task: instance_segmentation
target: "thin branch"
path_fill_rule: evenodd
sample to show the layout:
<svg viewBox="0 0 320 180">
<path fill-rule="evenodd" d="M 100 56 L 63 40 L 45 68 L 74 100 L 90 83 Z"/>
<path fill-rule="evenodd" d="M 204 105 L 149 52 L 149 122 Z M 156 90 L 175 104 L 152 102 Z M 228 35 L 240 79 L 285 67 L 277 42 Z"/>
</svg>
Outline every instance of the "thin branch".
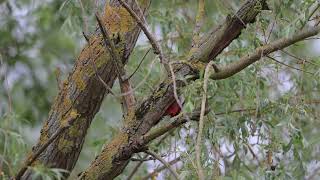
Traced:
<svg viewBox="0 0 320 180">
<path fill-rule="evenodd" d="M 130 8 L 128 4 L 122 0 L 118 0 L 119 2 L 129 13 L 136 21 L 139 26 L 147 37 L 150 43 L 154 50 L 154 53 L 159 55 L 160 60 L 161 62 L 164 66 L 167 72 L 169 72 L 169 67 L 167 63 L 168 63 L 162 51 L 161 47 L 158 43 L 156 39 L 148 29 L 147 26 L 134 11 Z"/>
<path fill-rule="evenodd" d="M 306 59 L 301 58 L 293 54 L 288 52 L 289 51 L 282 50 L 281 51 L 291 57 L 301 61 L 309 63 L 316 66 L 320 66 L 320 65 Z"/>
<path fill-rule="evenodd" d="M 276 17 L 272 24 L 270 31 L 266 40 L 266 43 L 268 43 L 270 38 L 275 26 L 276 21 Z"/>
<path fill-rule="evenodd" d="M 157 138 L 174 129 L 180 127 L 180 126 L 189 121 L 184 117 L 179 117 L 179 118 L 170 123 L 164 125 L 160 127 L 159 127 L 143 136 L 141 139 L 142 140 L 144 145 L 145 145 Z M 221 115 L 223 115 L 233 113 L 238 113 L 248 111 L 254 111 L 257 109 L 253 108 L 250 108 L 246 109 L 238 109 L 226 112 L 223 112 L 215 113 L 216 116 Z M 198 120 L 201 112 L 199 111 L 195 111 L 188 116 L 190 116 L 190 120 Z M 206 109 L 205 113 L 208 113 L 210 109 Z"/>
<path fill-rule="evenodd" d="M 265 57 L 267 57 L 272 60 L 280 64 L 290 68 L 293 69 L 306 73 L 313 75 L 314 75 L 314 73 L 300 69 L 289 65 L 277 60 L 277 59 L 274 58 L 268 55 Z"/>
<path fill-rule="evenodd" d="M 249 108 L 247 109 L 239 109 L 230 111 L 224 112 L 215 113 L 216 117 L 218 115 L 223 115 L 227 114 L 236 113 L 248 111 L 256 111 L 256 108 Z"/>
<path fill-rule="evenodd" d="M 155 62 L 155 60 L 156 58 L 151 62 L 148 73 L 145 75 L 143 81 L 142 79 L 138 85 L 137 85 L 131 90 L 125 93 L 117 94 L 116 96 L 122 97 L 120 96 L 125 96 L 133 92 L 145 83 L 145 82 L 148 78 L 150 74 L 152 69 Z"/>
<path fill-rule="evenodd" d="M 196 47 L 199 42 L 200 38 L 199 37 L 200 30 L 204 20 L 205 8 L 205 4 L 204 0 L 198 0 L 198 11 L 197 13 L 195 26 L 193 31 L 192 46 L 192 47 Z"/>
<path fill-rule="evenodd" d="M 314 8 L 306 19 L 305 23 L 304 21 L 300 29 L 303 29 L 307 23 L 307 22 L 311 20 L 311 18 L 314 14 L 319 8 L 320 7 L 320 3 L 318 2 L 317 1 L 317 6 L 315 7 Z"/>
<path fill-rule="evenodd" d="M 140 62 L 134 71 L 127 79 L 131 79 L 138 70 L 142 64 L 146 57 L 149 52 L 150 52 L 151 48 L 150 47 L 146 53 L 145 53 Z"/>
<path fill-rule="evenodd" d="M 116 52 L 116 49 L 114 43 L 111 39 L 109 35 L 108 30 L 103 26 L 102 22 L 98 13 L 95 14 L 95 15 L 100 29 L 103 36 L 103 37 L 105 44 L 106 48 L 109 52 L 111 54 L 112 58 L 114 61 L 118 75 L 118 77 L 121 83 L 123 81 L 122 79 L 123 71 L 123 67 L 122 63 L 120 59 L 115 52 Z M 110 49 L 107 47 L 109 44 Z"/>
<path fill-rule="evenodd" d="M 166 162 L 163 158 L 156 154 L 156 153 L 149 150 L 148 150 L 144 152 L 152 156 L 158 160 L 166 166 L 166 168 L 168 168 L 175 178 L 176 179 L 178 180 L 179 178 L 179 176 L 176 171 L 172 168 L 170 164 Z"/>
<path fill-rule="evenodd" d="M 67 122 L 66 124 L 61 126 L 47 141 L 47 142 L 42 145 L 36 152 L 31 154 L 31 155 L 27 160 L 24 165 L 19 171 L 16 176 L 15 179 L 19 180 L 23 175 L 28 168 L 38 157 L 51 143 L 55 140 L 67 129 L 71 126 L 76 118 L 77 117 L 71 117 Z"/>
<path fill-rule="evenodd" d="M 157 128 L 141 137 L 142 144 L 145 145 L 152 141 L 153 140 L 174 129 L 187 122 L 188 122 L 188 118 L 187 120 L 186 116 L 180 116 L 180 117 L 170 123 L 164 125 Z M 199 119 L 200 113 L 201 112 L 197 110 L 187 116 L 190 117 L 190 120 L 195 120 Z M 209 109 L 206 109 L 205 113 L 209 113 Z"/>
<path fill-rule="evenodd" d="M 142 178 L 142 180 L 147 180 L 153 177 L 157 174 L 166 169 L 168 168 L 166 166 L 162 166 L 158 168 L 153 171 L 153 172 Z M 174 165 L 175 164 L 181 160 L 181 157 L 177 157 L 177 158 L 169 162 L 170 165 Z"/>
<path fill-rule="evenodd" d="M 249 55 L 247 55 L 241 58 L 237 61 L 229 64 L 224 67 L 220 68 L 219 67 L 220 71 L 211 75 L 211 78 L 215 80 L 228 78 L 239 72 L 253 63 L 257 61 L 262 57 L 267 55 L 278 50 L 280 50 L 293 44 L 303 40 L 306 38 L 317 35 L 320 31 L 320 27 L 313 27 L 309 29 L 296 34 L 288 38 L 283 38 L 266 45 L 263 46 L 256 49 L 256 51 Z"/>
<path fill-rule="evenodd" d="M 182 104 L 178 96 L 177 90 L 176 79 L 174 71 L 172 66 L 170 62 L 169 64 L 169 67 L 171 75 L 171 76 L 173 83 L 174 95 L 175 99 L 181 110 L 182 110 Z"/>
<path fill-rule="evenodd" d="M 136 172 L 137 172 L 139 168 L 143 163 L 145 161 L 141 161 L 139 162 L 138 162 L 131 172 L 127 178 L 127 180 L 131 180 Z M 172 131 L 175 129 L 171 129 L 173 130 L 167 131 L 169 132 L 165 135 L 160 138 L 162 139 L 158 139 L 160 140 L 155 144 L 156 147 L 160 145 L 168 136 L 170 133 L 170 131 Z M 146 155 L 142 158 L 144 159 L 147 158 L 148 155 Z M 170 161 L 169 164 L 171 164 Z"/>
<path fill-rule="evenodd" d="M 115 64 L 117 70 L 121 93 L 125 93 L 127 94 L 122 97 L 122 109 L 124 114 L 127 114 L 130 109 L 133 109 L 133 107 L 135 103 L 135 98 L 133 94 L 132 87 L 128 79 L 124 80 L 123 80 L 122 76 L 124 76 L 125 72 L 121 59 L 117 53 L 116 55 L 116 48 L 114 43 L 111 39 L 109 35 L 108 31 L 103 25 L 98 13 L 96 13 L 96 18 L 98 22 L 99 27 L 103 36 L 105 43 L 106 46 L 109 45 L 110 49 L 106 47 L 109 51 Z"/>
<path fill-rule="evenodd" d="M 112 95 L 117 97 L 110 87 L 108 85 L 101 77 L 98 73 L 97 69 L 94 63 L 91 64 L 93 65 L 96 76 L 98 79 L 103 85 Z"/>
<path fill-rule="evenodd" d="M 131 180 L 136 172 L 137 172 L 139 168 L 143 163 L 143 161 L 139 161 L 141 162 L 138 162 L 136 166 L 134 167 L 132 171 L 129 175 L 126 180 Z"/>
<path fill-rule="evenodd" d="M 89 42 L 89 36 L 83 31 L 82 33 L 84 37 L 88 44 Z"/>
<path fill-rule="evenodd" d="M 202 100 L 201 105 L 201 109 L 199 123 L 197 138 L 196 147 L 195 145 L 196 158 L 197 170 L 198 176 L 200 180 L 204 180 L 204 176 L 203 171 L 201 164 L 201 149 L 202 137 L 204 122 L 204 117 L 205 113 L 207 96 L 208 80 L 210 75 L 210 71 L 212 67 L 213 61 L 210 61 L 207 65 L 205 71 L 204 77 L 203 92 Z"/>
<path fill-rule="evenodd" d="M 136 161 L 141 162 L 142 161 L 143 162 L 148 161 L 152 161 L 157 160 L 153 157 L 150 157 L 136 158 L 133 157 L 129 159 L 132 161 Z M 165 157 L 169 155 L 166 154 L 162 154 L 164 155 L 161 155 L 161 157 Z"/>
</svg>

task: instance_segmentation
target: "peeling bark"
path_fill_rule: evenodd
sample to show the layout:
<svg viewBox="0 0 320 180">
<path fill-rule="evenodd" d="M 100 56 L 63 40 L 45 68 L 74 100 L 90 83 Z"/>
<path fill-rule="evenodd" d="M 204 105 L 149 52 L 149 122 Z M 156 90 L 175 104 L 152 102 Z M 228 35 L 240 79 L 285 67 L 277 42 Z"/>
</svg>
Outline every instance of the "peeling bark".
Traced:
<svg viewBox="0 0 320 180">
<path fill-rule="evenodd" d="M 228 15 L 224 23 L 213 29 L 206 35 L 201 39 L 199 45 L 191 49 L 190 53 L 190 60 L 195 60 L 197 59 L 203 62 L 208 62 L 208 60 L 212 60 L 222 52 L 222 50 L 241 34 L 241 30 L 245 28 L 247 24 L 254 22 L 257 15 L 263 10 L 267 10 L 269 9 L 266 3 L 266 0 L 247 0 L 241 7 L 236 14 L 232 15 Z"/>
</svg>

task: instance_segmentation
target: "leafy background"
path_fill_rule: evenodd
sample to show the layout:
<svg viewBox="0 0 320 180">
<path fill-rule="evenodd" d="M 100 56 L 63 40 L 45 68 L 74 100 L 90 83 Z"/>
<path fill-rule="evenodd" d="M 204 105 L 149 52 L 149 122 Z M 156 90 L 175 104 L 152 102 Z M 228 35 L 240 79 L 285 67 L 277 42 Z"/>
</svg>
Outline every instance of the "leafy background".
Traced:
<svg viewBox="0 0 320 180">
<path fill-rule="evenodd" d="M 209 90 L 208 105 L 212 111 L 205 118 L 205 138 L 202 149 L 202 161 L 207 177 L 220 177 L 226 179 L 319 179 L 320 166 L 318 162 L 320 155 L 319 131 L 320 125 L 319 117 L 320 113 L 320 58 L 319 39 L 311 38 L 271 55 L 278 60 L 292 67 L 285 66 L 266 57 L 238 74 L 225 80 L 209 82 Z M 17 172 L 27 152 L 37 140 L 42 124 L 47 117 L 52 102 L 58 91 L 57 78 L 63 79 L 67 77 L 79 52 L 86 42 L 82 34 L 92 32 L 96 23 L 93 16 L 96 11 L 102 12 L 102 8 L 105 1 L 63 0 L 0 0 L 0 173 L 0 177 L 5 179 Z M 236 40 L 217 57 L 217 64 L 221 65 L 235 61 L 262 45 L 282 37 L 290 36 L 304 28 L 314 25 L 319 22 L 319 3 L 315 0 L 268 0 L 270 11 L 262 11 L 255 23 L 248 26 Z M 197 9 L 197 0 L 164 0 L 152 2 L 148 22 L 171 60 L 181 60 L 190 47 L 191 37 Z M 84 147 L 71 179 L 88 166 L 91 161 L 100 151 L 104 143 L 111 139 L 121 124 L 121 109 L 117 99 L 109 95 L 104 101 L 89 130 Z M 156 142 L 151 145 L 152 149 L 164 156 L 168 161 L 180 156 L 182 160 L 174 166 L 185 179 L 193 179 L 197 176 L 193 162 L 195 158 L 194 148 L 197 123 L 190 122 L 163 138 L 160 145 Z M 144 82 L 135 92 L 139 102 L 150 93 L 163 78 L 164 71 L 153 54 L 149 53 L 138 72 L 134 76 L 131 84 L 135 85 Z M 203 34 L 223 21 L 228 14 L 233 14 L 244 1 L 229 0 L 217 1 L 207 0 L 205 10 L 205 23 L 201 30 Z M 202 89 L 202 78 L 185 87 L 182 92 L 186 100 L 183 110 L 188 112 L 199 106 Z M 134 71 L 143 56 L 150 47 L 146 38 L 142 34 L 127 66 L 128 75 Z M 135 177 L 139 179 L 161 165 L 153 160 L 144 163 Z M 38 175 L 47 178 L 59 177 L 61 170 L 42 167 L 34 167 Z M 130 173 L 136 162 L 131 162 L 119 179 L 123 179 Z M 171 174 L 166 171 L 157 175 L 158 179 L 167 179 Z M 117 83 L 113 88 L 119 92 Z M 165 122 L 171 121 L 167 116 Z"/>
</svg>

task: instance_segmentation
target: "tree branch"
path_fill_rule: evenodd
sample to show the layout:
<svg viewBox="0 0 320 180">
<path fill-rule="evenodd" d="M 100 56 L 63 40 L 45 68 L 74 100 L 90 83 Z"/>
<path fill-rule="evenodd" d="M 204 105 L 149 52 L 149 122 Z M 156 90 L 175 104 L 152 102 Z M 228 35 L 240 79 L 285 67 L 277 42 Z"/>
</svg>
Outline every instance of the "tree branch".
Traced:
<svg viewBox="0 0 320 180">
<path fill-rule="evenodd" d="M 311 37 L 317 35 L 320 31 L 320 27 L 314 27 L 309 29 L 295 34 L 288 38 L 283 38 L 271 43 L 258 48 L 252 53 L 241 58 L 237 61 L 229 64 L 224 67 L 220 67 L 219 69 L 220 71 L 211 75 L 211 79 L 217 80 L 220 79 L 224 79 L 230 77 L 235 74 L 257 61 L 263 57 L 269 54 L 278 50 L 280 50 L 300 41 L 304 40 L 306 38 Z"/>
<path fill-rule="evenodd" d="M 122 0 L 118 0 L 121 5 L 129 12 L 131 16 L 135 19 L 139 26 L 147 37 L 154 50 L 154 53 L 159 55 L 160 60 L 161 62 L 164 66 L 167 72 L 171 72 L 170 71 L 167 60 L 165 56 L 162 51 L 161 47 L 158 43 L 156 39 L 148 29 L 147 26 L 140 18 L 130 7 L 129 5 Z"/>
<path fill-rule="evenodd" d="M 136 68 L 131 75 L 127 78 L 128 80 L 131 79 L 138 70 L 142 64 L 146 57 L 149 52 L 150 52 L 151 48 L 149 48 L 142 58 L 140 62 Z"/>
<path fill-rule="evenodd" d="M 166 166 L 162 166 L 158 168 L 153 171 L 153 172 L 142 178 L 142 180 L 147 180 L 153 177 L 158 173 L 168 168 Z M 178 157 L 175 159 L 169 162 L 170 165 L 174 165 L 175 164 L 181 160 L 181 156 L 179 157 Z"/>
<path fill-rule="evenodd" d="M 241 34 L 242 29 L 244 29 L 248 23 L 253 23 L 257 15 L 263 10 L 267 10 L 269 9 L 266 3 L 266 0 L 247 0 L 241 7 L 234 15 L 228 15 L 226 19 L 222 24 L 217 27 L 212 29 L 209 33 L 201 38 L 198 48 L 194 48 L 190 51 L 191 55 L 190 54 L 189 60 L 199 60 L 203 62 L 208 62 L 213 59 L 222 52 L 222 50 L 226 47 L 235 39 Z"/>
<path fill-rule="evenodd" d="M 199 38 L 200 30 L 204 20 L 205 8 L 205 1 L 203 0 L 198 0 L 198 11 L 197 13 L 195 26 L 193 31 L 192 46 L 192 47 L 196 47 L 199 43 L 200 37 Z"/>
<path fill-rule="evenodd" d="M 314 75 L 314 73 L 307 71 L 306 71 L 302 69 L 297 68 L 289 65 L 277 60 L 277 59 L 274 58 L 268 55 L 265 56 L 274 61 L 275 61 L 275 62 L 287 67 L 295 70 L 303 72 L 309 74 Z"/>
<path fill-rule="evenodd" d="M 207 94 L 208 82 L 210 74 L 210 71 L 212 67 L 213 61 L 210 61 L 207 65 L 205 70 L 203 86 L 203 93 L 201 105 L 201 109 L 199 123 L 197 138 L 195 149 L 196 154 L 196 158 L 197 170 L 198 176 L 200 180 L 204 180 L 204 176 L 203 171 L 201 164 L 201 153 L 202 137 L 204 122 L 204 118 L 206 106 Z"/>
<path fill-rule="evenodd" d="M 176 171 L 172 168 L 170 164 L 168 163 L 161 157 L 152 151 L 148 150 L 144 152 L 152 156 L 157 159 L 167 167 L 165 168 L 168 168 L 175 178 L 176 179 L 178 180 L 179 178 L 179 176 Z"/>
<path fill-rule="evenodd" d="M 98 25 L 101 31 L 104 41 L 105 48 L 108 50 L 112 57 L 112 59 L 114 62 L 115 66 L 117 70 L 119 81 L 122 82 L 123 70 L 123 65 L 118 54 L 116 54 L 116 48 L 113 41 L 110 37 L 109 34 L 108 30 L 104 27 L 102 21 L 101 21 L 99 13 L 97 12 L 95 15 L 96 19 L 98 23 Z"/>
</svg>

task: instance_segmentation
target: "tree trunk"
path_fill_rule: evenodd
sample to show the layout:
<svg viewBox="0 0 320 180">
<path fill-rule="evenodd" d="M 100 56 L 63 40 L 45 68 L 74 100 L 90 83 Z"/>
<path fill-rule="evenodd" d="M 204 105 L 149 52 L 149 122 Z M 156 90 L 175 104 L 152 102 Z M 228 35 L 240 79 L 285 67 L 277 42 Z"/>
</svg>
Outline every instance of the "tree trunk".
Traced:
<svg viewBox="0 0 320 180">
<path fill-rule="evenodd" d="M 70 118 L 75 118 L 71 127 L 67 129 L 41 153 L 37 159 L 32 165 L 42 164 L 48 167 L 64 169 L 70 171 L 74 168 L 82 148 L 87 131 L 96 113 L 98 112 L 105 95 L 109 93 L 101 82 L 97 79 L 96 72 L 104 80 L 109 87 L 112 87 L 115 80 L 117 78 L 114 65 L 114 61 L 104 45 L 104 41 L 99 29 L 97 29 L 96 33 L 89 38 L 89 43 L 84 47 L 76 61 L 73 70 L 63 84 L 63 87 L 60 91 L 54 102 L 48 117 L 43 126 L 40 138 L 29 155 L 29 157 L 39 149 L 56 131 L 67 123 Z M 102 20 L 108 30 L 113 41 L 117 49 L 117 53 L 125 65 L 139 35 L 140 30 L 135 21 L 125 9 L 121 7 L 117 0 L 111 0 L 111 2 L 105 6 L 105 11 L 102 16 Z M 149 8 L 150 0 L 140 0 L 141 8 L 144 13 Z M 135 4 L 135 0 L 125 0 L 135 12 L 139 13 L 137 4 Z M 32 170 L 27 170 L 21 179 L 32 179 Z"/>
</svg>

